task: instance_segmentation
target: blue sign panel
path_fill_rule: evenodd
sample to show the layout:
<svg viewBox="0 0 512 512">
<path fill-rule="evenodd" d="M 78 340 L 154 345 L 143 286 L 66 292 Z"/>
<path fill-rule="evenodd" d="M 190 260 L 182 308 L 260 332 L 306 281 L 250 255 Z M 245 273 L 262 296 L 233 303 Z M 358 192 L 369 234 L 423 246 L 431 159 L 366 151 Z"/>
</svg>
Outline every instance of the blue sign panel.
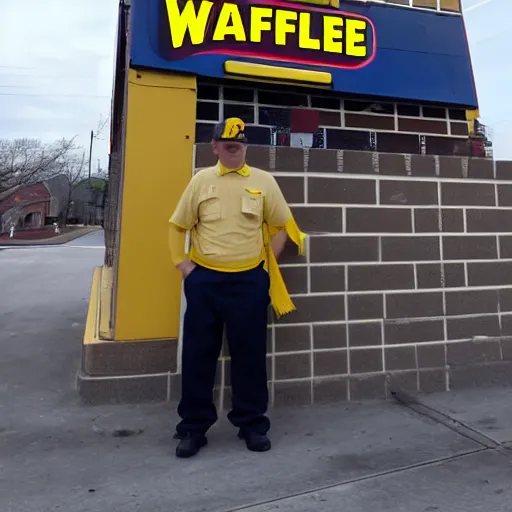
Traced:
<svg viewBox="0 0 512 512">
<path fill-rule="evenodd" d="M 345 93 L 417 102 L 432 102 L 477 108 L 477 101 L 468 46 L 462 16 L 375 4 L 354 5 L 341 3 L 340 10 L 311 7 L 303 4 L 276 0 L 215 0 L 132 0 L 131 66 L 176 71 L 217 78 L 225 78 L 224 63 L 228 60 L 275 65 L 329 72 L 333 78 L 333 90 Z"/>
</svg>

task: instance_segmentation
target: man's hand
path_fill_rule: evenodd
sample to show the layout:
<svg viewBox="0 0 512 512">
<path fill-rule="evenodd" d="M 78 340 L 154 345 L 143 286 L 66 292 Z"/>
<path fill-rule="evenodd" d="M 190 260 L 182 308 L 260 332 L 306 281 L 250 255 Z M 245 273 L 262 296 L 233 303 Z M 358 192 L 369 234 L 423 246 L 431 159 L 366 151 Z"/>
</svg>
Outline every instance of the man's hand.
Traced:
<svg viewBox="0 0 512 512">
<path fill-rule="evenodd" d="M 183 278 L 184 279 L 186 279 L 191 272 L 196 268 L 196 264 L 191 261 L 191 260 L 187 259 L 176 265 L 176 268 L 182 272 Z"/>
</svg>

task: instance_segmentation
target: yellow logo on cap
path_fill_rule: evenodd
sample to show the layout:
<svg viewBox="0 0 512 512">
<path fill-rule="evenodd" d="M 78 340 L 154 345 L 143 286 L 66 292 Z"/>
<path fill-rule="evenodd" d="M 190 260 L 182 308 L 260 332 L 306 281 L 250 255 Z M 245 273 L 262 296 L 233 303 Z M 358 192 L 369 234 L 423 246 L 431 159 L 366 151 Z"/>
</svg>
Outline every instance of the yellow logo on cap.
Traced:
<svg viewBox="0 0 512 512">
<path fill-rule="evenodd" d="M 238 137 L 244 131 L 245 127 L 245 123 L 241 119 L 237 118 L 230 118 L 225 121 L 225 125 L 223 135 L 222 133 L 222 138 L 227 139 L 234 139 Z"/>
</svg>

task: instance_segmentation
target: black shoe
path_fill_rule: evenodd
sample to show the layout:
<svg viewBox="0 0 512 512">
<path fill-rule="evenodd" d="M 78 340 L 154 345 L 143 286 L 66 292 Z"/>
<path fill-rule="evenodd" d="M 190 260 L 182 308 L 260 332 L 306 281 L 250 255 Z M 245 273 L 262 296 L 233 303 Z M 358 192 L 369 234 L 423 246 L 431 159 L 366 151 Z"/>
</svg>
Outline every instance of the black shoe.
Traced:
<svg viewBox="0 0 512 512">
<path fill-rule="evenodd" d="M 271 442 L 267 435 L 255 432 L 249 432 L 251 431 L 243 433 L 239 431 L 238 437 L 245 440 L 247 448 L 251 451 L 256 452 L 263 452 L 267 451 L 271 449 Z"/>
<path fill-rule="evenodd" d="M 203 446 L 204 447 L 207 443 L 207 439 L 203 434 L 199 434 L 188 433 L 182 436 L 179 436 L 180 440 L 179 444 L 176 448 L 176 456 L 179 458 L 188 458 L 193 456 L 197 454 Z"/>
</svg>

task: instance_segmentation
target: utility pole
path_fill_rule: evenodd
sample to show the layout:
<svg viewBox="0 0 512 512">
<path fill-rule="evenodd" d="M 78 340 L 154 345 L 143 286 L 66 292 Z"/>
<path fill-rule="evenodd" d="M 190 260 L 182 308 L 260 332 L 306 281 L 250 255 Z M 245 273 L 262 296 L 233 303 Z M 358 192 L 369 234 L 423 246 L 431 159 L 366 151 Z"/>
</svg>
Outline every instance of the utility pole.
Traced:
<svg viewBox="0 0 512 512">
<path fill-rule="evenodd" d="M 93 144 L 94 134 L 93 130 L 91 130 L 90 147 L 89 160 L 88 165 L 88 169 L 89 187 L 91 184 L 91 172 L 92 158 L 92 154 Z"/>
</svg>

